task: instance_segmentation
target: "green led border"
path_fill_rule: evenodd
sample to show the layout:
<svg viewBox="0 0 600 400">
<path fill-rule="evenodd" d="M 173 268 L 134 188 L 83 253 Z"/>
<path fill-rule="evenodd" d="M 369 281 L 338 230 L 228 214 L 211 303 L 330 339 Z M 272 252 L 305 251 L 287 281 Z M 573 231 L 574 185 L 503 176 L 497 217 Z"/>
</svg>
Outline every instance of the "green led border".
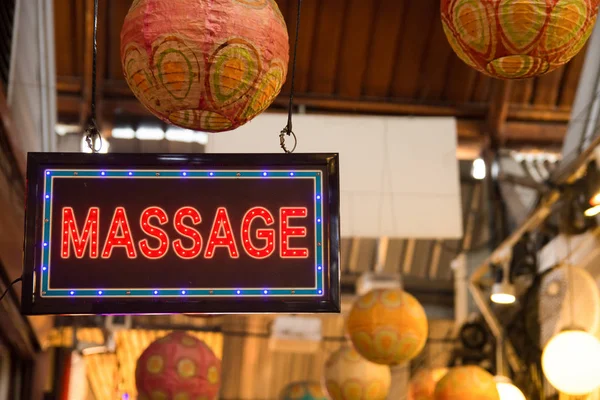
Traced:
<svg viewBox="0 0 600 400">
<path fill-rule="evenodd" d="M 75 170 L 60 170 L 46 169 L 44 179 L 44 196 L 42 244 L 42 262 L 39 273 L 41 277 L 41 297 L 93 298 L 114 298 L 133 297 L 144 298 L 179 297 L 183 298 L 196 297 L 288 297 L 292 296 L 305 297 L 319 297 L 324 295 L 323 283 L 325 267 L 323 256 L 323 234 L 325 223 L 323 216 L 323 192 L 321 171 L 315 171 L 269 170 L 270 169 L 236 171 L 232 170 L 138 170 L 134 169 L 122 170 L 97 169 Z M 217 289 L 195 288 L 165 289 L 88 289 L 49 289 L 50 256 L 50 220 L 47 216 L 51 215 L 52 187 L 52 177 L 68 177 L 77 178 L 86 177 L 109 178 L 133 178 L 140 177 L 161 179 L 166 178 L 204 178 L 208 179 L 221 178 L 259 178 L 263 179 L 276 178 L 314 178 L 316 187 L 315 200 L 316 218 L 321 220 L 316 231 L 316 245 L 315 270 L 317 282 L 316 288 L 304 289 L 269 289 L 221 288 Z"/>
</svg>

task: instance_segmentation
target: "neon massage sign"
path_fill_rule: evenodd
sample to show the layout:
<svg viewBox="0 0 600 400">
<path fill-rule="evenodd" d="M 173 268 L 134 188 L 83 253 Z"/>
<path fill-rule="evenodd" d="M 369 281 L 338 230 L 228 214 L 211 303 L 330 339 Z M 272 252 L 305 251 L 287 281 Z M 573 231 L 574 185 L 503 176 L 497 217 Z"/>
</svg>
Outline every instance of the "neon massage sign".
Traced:
<svg viewBox="0 0 600 400">
<path fill-rule="evenodd" d="M 29 155 L 23 311 L 32 314 L 216 312 L 339 312 L 339 192 L 337 155 L 98 155 L 33 153 Z"/>
</svg>

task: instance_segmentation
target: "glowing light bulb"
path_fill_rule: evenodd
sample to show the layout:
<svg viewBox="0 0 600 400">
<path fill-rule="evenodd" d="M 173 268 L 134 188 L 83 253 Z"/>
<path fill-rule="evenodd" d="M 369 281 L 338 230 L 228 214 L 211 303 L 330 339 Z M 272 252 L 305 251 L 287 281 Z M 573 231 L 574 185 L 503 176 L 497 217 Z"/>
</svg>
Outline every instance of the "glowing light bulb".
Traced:
<svg viewBox="0 0 600 400">
<path fill-rule="evenodd" d="M 545 376 L 554 387 L 565 394 L 574 395 L 584 395 L 593 392 L 600 384 L 600 369 L 597 364 L 600 359 L 600 341 L 593 335 L 584 331 L 576 330 L 566 330 L 556 335 L 546 344 L 542 356 L 542 368 Z"/>
<path fill-rule="evenodd" d="M 474 160 L 472 165 L 471 174 L 473 178 L 477 180 L 481 180 L 485 179 L 486 175 L 486 165 L 483 159 L 479 158 L 475 160 Z"/>
<path fill-rule="evenodd" d="M 584 211 L 584 215 L 588 217 L 592 217 L 598 215 L 600 212 L 600 205 L 596 205 L 587 209 Z"/>
<path fill-rule="evenodd" d="M 519 388 L 514 385 L 509 378 L 502 376 L 496 376 L 495 378 L 497 390 L 499 395 L 500 400 L 526 400 L 524 395 Z"/>
</svg>

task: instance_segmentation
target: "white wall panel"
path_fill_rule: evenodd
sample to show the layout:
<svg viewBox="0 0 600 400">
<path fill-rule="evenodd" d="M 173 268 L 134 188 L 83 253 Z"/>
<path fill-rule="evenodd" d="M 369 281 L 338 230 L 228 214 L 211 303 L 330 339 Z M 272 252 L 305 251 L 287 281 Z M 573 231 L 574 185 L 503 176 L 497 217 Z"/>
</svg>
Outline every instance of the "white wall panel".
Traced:
<svg viewBox="0 0 600 400">
<path fill-rule="evenodd" d="M 294 116 L 294 130 L 298 137 L 297 153 L 326 152 L 340 153 L 341 191 L 341 222 L 342 236 L 376 237 L 383 236 L 406 238 L 458 238 L 462 236 L 462 224 L 458 164 L 456 157 L 457 145 L 456 122 L 454 118 L 414 118 L 359 116 L 298 115 Z M 287 122 L 283 114 L 262 114 L 254 120 L 232 132 L 209 135 L 208 153 L 275 153 L 283 151 L 279 148 L 278 134 Z M 291 139 L 287 139 L 288 147 L 292 147 Z"/>
</svg>

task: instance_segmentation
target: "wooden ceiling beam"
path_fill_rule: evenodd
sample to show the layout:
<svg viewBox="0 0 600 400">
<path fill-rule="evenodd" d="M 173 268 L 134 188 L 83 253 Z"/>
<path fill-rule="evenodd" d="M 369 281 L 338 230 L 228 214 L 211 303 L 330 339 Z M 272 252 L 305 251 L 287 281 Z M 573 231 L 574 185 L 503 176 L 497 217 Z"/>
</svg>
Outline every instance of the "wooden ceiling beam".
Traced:
<svg viewBox="0 0 600 400">
<path fill-rule="evenodd" d="M 559 122 L 544 122 L 508 121 L 504 123 L 504 131 L 505 141 L 510 145 L 521 143 L 535 145 L 556 145 L 562 143 L 568 124 Z M 104 104 L 104 118 L 113 118 L 117 116 L 150 117 L 151 115 L 137 99 L 105 99 Z M 486 128 L 486 122 L 481 118 L 458 118 L 457 123 L 458 136 L 461 141 L 470 141 L 479 143 L 482 139 Z M 81 97 L 73 95 L 59 95 L 58 100 L 58 110 L 61 115 L 77 115 L 82 103 Z M 438 109 L 433 108 L 428 110 L 440 113 Z"/>
<path fill-rule="evenodd" d="M 549 123 L 537 122 L 507 121 L 504 126 L 504 137 L 507 145 L 512 145 L 516 144 L 544 146 L 560 145 L 564 138 L 567 128 L 567 123 L 561 123 L 551 122 Z M 486 123 L 480 120 L 475 120 L 459 119 L 457 122 L 457 128 L 460 140 L 475 140 L 483 138 L 482 133 L 486 128 Z"/>
<path fill-rule="evenodd" d="M 295 95 L 295 104 L 301 104 L 311 108 L 334 112 L 358 112 L 379 114 L 428 116 L 454 116 L 466 118 L 483 118 L 489 109 L 484 103 L 469 103 L 460 105 L 425 103 L 412 103 L 396 101 L 392 99 L 380 100 L 365 98 L 359 100 L 329 97 L 304 95 Z M 570 107 L 554 107 L 521 105 L 509 103 L 506 120 L 556 122 L 568 122 L 570 118 Z M 104 98 L 119 98 L 118 102 L 125 101 L 135 101 L 129 88 L 125 82 L 121 80 L 106 79 L 102 85 L 104 92 Z M 76 94 L 81 91 L 81 79 L 74 77 L 58 77 L 57 86 L 59 95 Z M 276 106 L 287 107 L 288 101 L 288 93 L 282 93 L 275 101 Z M 118 101 L 109 99 L 108 103 Z"/>
</svg>

